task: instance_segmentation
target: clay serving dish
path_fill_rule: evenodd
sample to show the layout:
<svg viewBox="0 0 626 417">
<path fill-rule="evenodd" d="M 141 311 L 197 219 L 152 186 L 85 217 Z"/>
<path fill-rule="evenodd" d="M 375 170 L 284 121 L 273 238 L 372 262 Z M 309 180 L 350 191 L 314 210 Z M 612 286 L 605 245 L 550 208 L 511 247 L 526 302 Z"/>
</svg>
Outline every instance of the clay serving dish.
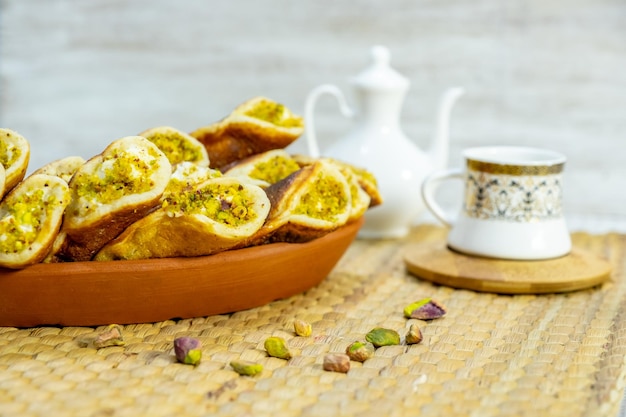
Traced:
<svg viewBox="0 0 626 417">
<path fill-rule="evenodd" d="M 88 326 L 153 322 L 179 318 L 189 318 L 228 313 L 255 307 L 302 292 L 316 285 L 326 277 L 353 241 L 363 223 L 361 219 L 320 238 L 303 244 L 277 243 L 225 252 L 205 257 L 123 261 L 60 263 L 56 264 L 37 264 L 21 270 L 0 269 L 0 326 L 27 327 L 42 325 Z"/>
</svg>

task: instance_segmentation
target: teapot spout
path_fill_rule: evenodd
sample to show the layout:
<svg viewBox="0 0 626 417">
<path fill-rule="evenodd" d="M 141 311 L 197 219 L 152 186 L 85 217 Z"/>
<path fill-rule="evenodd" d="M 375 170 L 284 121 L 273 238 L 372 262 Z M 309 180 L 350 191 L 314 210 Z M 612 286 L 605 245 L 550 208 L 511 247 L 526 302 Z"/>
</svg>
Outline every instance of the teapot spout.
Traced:
<svg viewBox="0 0 626 417">
<path fill-rule="evenodd" d="M 437 115 L 436 130 L 429 151 L 429 158 L 433 165 L 433 170 L 438 170 L 446 168 L 449 154 L 449 127 L 451 111 L 457 99 L 465 93 L 464 87 L 454 87 L 447 90 L 443 95 L 440 101 Z"/>
</svg>

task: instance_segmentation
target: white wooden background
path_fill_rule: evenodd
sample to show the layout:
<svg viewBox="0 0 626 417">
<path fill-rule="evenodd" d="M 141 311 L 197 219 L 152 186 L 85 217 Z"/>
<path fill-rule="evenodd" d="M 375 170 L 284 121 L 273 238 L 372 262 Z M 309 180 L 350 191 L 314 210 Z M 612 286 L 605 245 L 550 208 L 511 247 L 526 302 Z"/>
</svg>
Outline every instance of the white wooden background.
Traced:
<svg viewBox="0 0 626 417">
<path fill-rule="evenodd" d="M 413 82 L 403 110 L 402 124 L 407 135 L 423 148 L 430 142 L 438 97 L 448 86 L 463 85 L 468 91 L 452 112 L 450 165 L 458 165 L 463 147 L 492 144 L 529 145 L 558 149 L 567 155 L 564 208 L 569 215 L 598 215 L 617 219 L 626 218 L 626 1 L 622 0 L 360 0 L 342 1 L 266 0 L 234 1 L 170 0 L 0 0 L 0 125 L 21 132 L 32 144 L 31 170 L 62 156 L 79 155 L 88 158 L 99 152 L 111 141 L 161 124 L 189 131 L 222 118 L 242 101 L 257 95 L 267 96 L 302 114 L 306 94 L 318 84 L 332 82 L 349 92 L 349 79 L 367 64 L 370 45 L 381 44 L 390 47 L 393 66 Z M 316 123 L 324 144 L 337 139 L 351 126 L 338 115 L 336 104 L 330 99 L 320 102 Z M 303 138 L 291 147 L 294 151 L 305 152 Z"/>
</svg>

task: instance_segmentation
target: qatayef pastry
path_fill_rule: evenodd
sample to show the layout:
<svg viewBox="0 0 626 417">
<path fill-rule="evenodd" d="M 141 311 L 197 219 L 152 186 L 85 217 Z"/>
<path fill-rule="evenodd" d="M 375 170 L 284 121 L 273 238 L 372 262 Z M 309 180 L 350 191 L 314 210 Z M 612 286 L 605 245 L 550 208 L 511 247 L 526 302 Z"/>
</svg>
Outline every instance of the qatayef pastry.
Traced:
<svg viewBox="0 0 626 417">
<path fill-rule="evenodd" d="M 27 170 L 30 157 L 30 146 L 27 140 L 22 136 L 16 132 L 9 129 L 0 128 L 0 163 L 4 168 L 4 184 L 0 193 L 0 197 L 11 190 L 14 187 L 24 178 Z"/>
<path fill-rule="evenodd" d="M 16 269 L 40 262 L 49 251 L 59 231 L 63 217 L 64 210 L 70 201 L 70 193 L 67 183 L 59 177 L 41 174 L 30 176 L 21 182 L 8 193 L 0 204 L 0 266 Z"/>
<path fill-rule="evenodd" d="M 130 226 L 118 237 L 101 249 L 93 259 L 97 261 L 201 256 L 215 254 L 232 248 L 249 238 L 261 228 L 270 210 L 270 203 L 265 193 L 260 187 L 244 183 L 234 178 L 220 177 L 205 181 L 192 189 L 170 194 L 164 199 L 162 207 Z"/>
<path fill-rule="evenodd" d="M 322 236 L 346 224 L 350 216 L 352 206 L 350 188 L 345 178 L 335 166 L 324 160 L 318 160 L 314 164 L 306 166 L 282 180 L 268 187 L 266 191 L 272 205 L 267 221 L 261 229 L 248 243 L 252 245 L 273 242 L 305 242 Z"/>
<path fill-rule="evenodd" d="M 256 97 L 235 108 L 232 113 L 220 121 L 198 129 L 190 134 L 197 139 L 206 147 L 210 160 L 210 167 L 220 169 L 235 161 L 241 160 L 250 156 L 271 150 L 284 148 L 297 139 L 304 132 L 304 122 L 302 117 L 295 115 L 285 106 L 264 97 Z"/>
<path fill-rule="evenodd" d="M 285 178 L 294 172 L 298 171 L 300 167 L 286 151 L 282 149 L 276 149 L 252 156 L 240 161 L 234 163 L 223 169 L 225 176 L 236 177 L 255 184 L 265 188 Z"/>
<path fill-rule="evenodd" d="M 193 137 L 172 127 L 166 126 L 152 128 L 139 134 L 155 144 L 167 157 L 171 164 L 174 165 L 183 162 L 191 162 L 203 166 L 209 166 L 209 157 L 206 149 L 203 144 Z"/>
<path fill-rule="evenodd" d="M 63 260 L 78 261 L 90 260 L 97 251 L 131 224 L 143 217 L 158 205 L 161 197 L 168 184 L 172 168 L 166 156 L 151 141 L 139 136 L 130 136 L 112 142 L 101 154 L 90 159 L 77 170 L 69 183 L 72 199 L 65 213 L 62 231 L 67 234 L 66 244 L 58 253 Z"/>
<path fill-rule="evenodd" d="M 74 174 L 86 161 L 80 156 L 70 156 L 51 162 L 36 170 L 32 175 L 44 174 L 58 177 L 68 183 Z M 67 235 L 65 232 L 59 232 L 53 242 L 48 253 L 41 262 L 46 263 L 51 263 L 60 261 L 57 256 L 62 247 L 63 248 L 66 243 Z"/>
<path fill-rule="evenodd" d="M 351 200 L 351 204 L 350 215 L 347 222 L 351 222 L 363 216 L 370 206 L 372 200 L 370 196 L 363 188 L 360 184 L 359 178 L 350 167 L 344 164 L 337 164 L 336 166 L 346 179 L 350 188 Z M 334 161 L 330 162 L 334 164 Z"/>
<path fill-rule="evenodd" d="M 39 174 L 53 175 L 59 177 L 68 183 L 78 168 L 86 162 L 81 156 L 70 156 L 52 162 L 36 170 L 32 175 Z"/>
<path fill-rule="evenodd" d="M 369 195 L 370 199 L 369 208 L 374 207 L 383 203 L 382 197 L 378 188 L 377 180 L 373 174 L 367 170 L 339 160 L 331 158 L 322 158 L 338 166 L 344 174 L 348 171 L 351 171 L 354 175 L 360 187 Z M 317 159 L 302 155 L 294 155 L 293 158 L 301 167 L 313 164 Z"/>
</svg>

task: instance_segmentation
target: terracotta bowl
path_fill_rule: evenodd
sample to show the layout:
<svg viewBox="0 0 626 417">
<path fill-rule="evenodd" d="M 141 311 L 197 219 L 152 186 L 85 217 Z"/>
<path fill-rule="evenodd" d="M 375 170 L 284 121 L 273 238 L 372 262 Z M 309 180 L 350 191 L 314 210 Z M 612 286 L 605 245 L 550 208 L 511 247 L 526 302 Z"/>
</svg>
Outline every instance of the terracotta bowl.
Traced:
<svg viewBox="0 0 626 417">
<path fill-rule="evenodd" d="M 0 269 L 0 326 L 27 327 L 42 325 L 88 326 L 153 322 L 179 318 L 189 318 L 228 313 L 260 306 L 304 291 L 316 285 L 326 277 L 353 241 L 363 223 L 361 219 L 316 240 L 301 244 L 278 243 L 220 253 L 212 256 L 189 258 L 172 258 L 148 260 L 39 264 L 17 271 Z"/>
</svg>

